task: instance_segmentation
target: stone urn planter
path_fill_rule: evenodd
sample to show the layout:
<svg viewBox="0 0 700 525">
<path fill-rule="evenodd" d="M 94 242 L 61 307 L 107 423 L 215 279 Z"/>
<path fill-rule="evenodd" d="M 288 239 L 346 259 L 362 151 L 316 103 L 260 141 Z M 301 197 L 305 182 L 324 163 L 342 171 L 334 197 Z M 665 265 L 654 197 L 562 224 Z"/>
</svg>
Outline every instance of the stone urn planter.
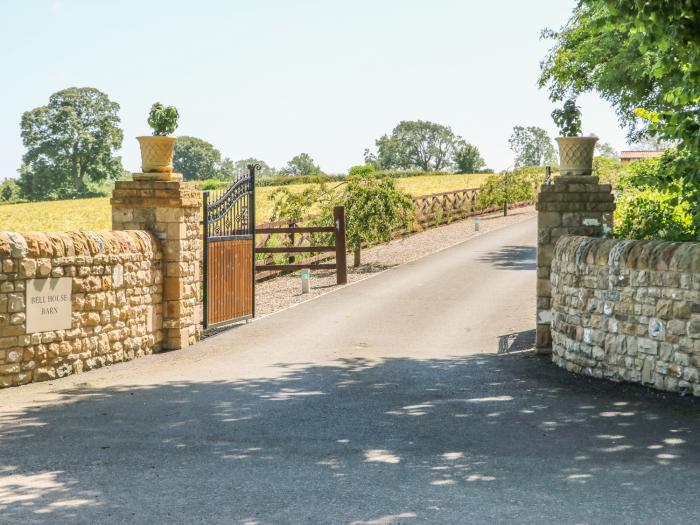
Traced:
<svg viewBox="0 0 700 525">
<path fill-rule="evenodd" d="M 153 136 L 137 136 L 141 150 L 142 170 L 144 174 L 165 174 L 161 177 L 165 180 L 169 180 L 173 171 L 173 157 L 176 138 L 170 135 L 176 130 L 179 116 L 177 109 L 171 106 L 165 106 L 157 101 L 151 108 L 148 119 L 148 124 L 153 130 Z M 159 179 L 159 175 L 155 175 L 151 178 Z"/>
<path fill-rule="evenodd" d="M 562 176 L 569 175 L 590 175 L 592 172 L 592 163 L 595 146 L 598 138 L 593 136 L 567 136 L 555 138 L 559 148 L 560 172 Z"/>
<path fill-rule="evenodd" d="M 141 155 L 141 168 L 144 173 L 173 173 L 173 157 L 176 138 L 168 136 L 139 136 L 137 139 L 140 145 Z"/>
</svg>

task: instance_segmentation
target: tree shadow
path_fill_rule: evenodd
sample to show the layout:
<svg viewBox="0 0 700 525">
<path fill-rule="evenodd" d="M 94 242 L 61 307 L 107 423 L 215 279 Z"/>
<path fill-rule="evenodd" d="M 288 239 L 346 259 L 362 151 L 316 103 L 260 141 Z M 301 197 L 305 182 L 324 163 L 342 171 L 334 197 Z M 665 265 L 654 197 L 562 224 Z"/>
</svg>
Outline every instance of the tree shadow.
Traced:
<svg viewBox="0 0 700 525">
<path fill-rule="evenodd" d="M 168 383 L 114 388 L 78 388 L 60 391 L 57 401 L 21 410 L 3 410 L 0 422 L 0 523 L 457 523 L 692 522 L 696 516 L 696 488 L 700 480 L 699 401 L 571 375 L 551 365 L 546 359 L 528 353 L 478 355 L 448 359 L 384 359 L 342 358 L 327 366 L 292 362 L 275 364 L 276 376 L 249 380 Z"/>
<path fill-rule="evenodd" d="M 536 270 L 536 247 L 532 246 L 505 246 L 500 249 L 483 255 L 479 260 L 483 262 L 491 263 L 495 267 L 499 269 L 516 270 Z"/>
</svg>

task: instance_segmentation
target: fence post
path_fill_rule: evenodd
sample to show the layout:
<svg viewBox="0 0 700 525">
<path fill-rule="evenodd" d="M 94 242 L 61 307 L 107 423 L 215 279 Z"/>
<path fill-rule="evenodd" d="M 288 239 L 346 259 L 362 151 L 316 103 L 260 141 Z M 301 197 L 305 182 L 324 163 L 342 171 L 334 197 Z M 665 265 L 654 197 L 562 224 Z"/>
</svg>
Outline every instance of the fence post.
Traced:
<svg viewBox="0 0 700 525">
<path fill-rule="evenodd" d="M 288 233 L 290 244 L 291 242 L 291 247 L 295 247 L 295 233 L 293 232 L 289 234 Z M 289 264 L 293 264 L 297 261 L 294 255 L 288 255 L 288 262 Z M 289 221 L 288 223 L 288 227 L 292 228 L 297 226 L 295 221 Z"/>
<path fill-rule="evenodd" d="M 335 227 L 335 250 L 336 262 L 337 284 L 347 284 L 346 242 L 345 214 L 343 206 L 335 206 L 333 212 Z"/>
</svg>

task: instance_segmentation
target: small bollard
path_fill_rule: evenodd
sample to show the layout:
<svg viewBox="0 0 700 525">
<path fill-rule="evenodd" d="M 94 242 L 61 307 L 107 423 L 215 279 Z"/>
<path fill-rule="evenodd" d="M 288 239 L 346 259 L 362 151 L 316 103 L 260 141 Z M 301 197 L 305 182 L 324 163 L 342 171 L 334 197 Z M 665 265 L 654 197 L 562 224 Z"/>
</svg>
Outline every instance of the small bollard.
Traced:
<svg viewBox="0 0 700 525">
<path fill-rule="evenodd" d="M 310 289 L 310 270 L 308 269 L 303 269 L 300 274 L 301 278 L 302 290 L 302 294 L 304 294 L 309 293 Z"/>
<path fill-rule="evenodd" d="M 474 221 L 474 231 L 480 231 L 480 218 L 476 217 Z"/>
</svg>

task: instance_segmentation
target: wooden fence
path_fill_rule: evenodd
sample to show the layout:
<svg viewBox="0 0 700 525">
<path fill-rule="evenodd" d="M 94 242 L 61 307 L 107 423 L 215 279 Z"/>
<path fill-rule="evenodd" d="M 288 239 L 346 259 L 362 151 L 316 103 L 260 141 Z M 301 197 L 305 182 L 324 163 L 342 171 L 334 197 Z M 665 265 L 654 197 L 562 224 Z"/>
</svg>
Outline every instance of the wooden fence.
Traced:
<svg viewBox="0 0 700 525">
<path fill-rule="evenodd" d="M 258 281 L 265 280 L 286 271 L 275 267 L 303 264 L 316 264 L 333 256 L 326 253 L 319 253 L 299 259 L 295 254 L 302 252 L 314 252 L 309 249 L 314 243 L 313 233 L 309 232 L 308 224 L 318 218 L 315 214 L 301 218 L 264 223 L 256 226 L 258 262 L 261 269 L 256 276 Z M 421 228 L 427 228 L 472 216 L 502 210 L 502 207 L 497 206 L 482 210 L 477 206 L 478 188 L 470 188 L 421 196 L 413 198 L 416 214 L 416 223 Z M 281 243 L 285 247 L 300 248 L 295 250 L 267 248 L 273 229 L 278 233 L 283 233 L 287 238 Z M 275 254 L 289 253 L 286 265 L 275 265 Z M 396 231 L 396 237 L 410 232 L 414 230 Z M 531 203 L 510 203 L 511 208 Z"/>
<path fill-rule="evenodd" d="M 336 270 L 337 284 L 347 284 L 347 276 L 345 232 L 345 215 L 343 206 L 336 206 L 333 211 L 333 226 L 302 226 L 301 223 L 308 223 L 313 217 L 283 221 L 270 222 L 256 226 L 256 233 L 263 238 L 256 244 L 256 254 L 263 254 L 263 258 L 257 258 L 256 263 L 257 280 L 260 281 L 283 272 L 305 269 L 319 269 Z M 312 235 L 320 233 L 330 234 L 334 237 L 333 244 L 318 245 Z M 267 246 L 268 242 L 273 235 L 280 235 L 285 237 L 280 246 Z M 286 262 L 278 265 L 275 260 L 275 254 L 281 254 L 285 256 Z M 332 263 L 321 263 L 332 256 L 328 252 L 334 253 L 336 260 Z M 304 257 L 297 261 L 295 254 L 310 253 L 315 255 Z"/>
</svg>

